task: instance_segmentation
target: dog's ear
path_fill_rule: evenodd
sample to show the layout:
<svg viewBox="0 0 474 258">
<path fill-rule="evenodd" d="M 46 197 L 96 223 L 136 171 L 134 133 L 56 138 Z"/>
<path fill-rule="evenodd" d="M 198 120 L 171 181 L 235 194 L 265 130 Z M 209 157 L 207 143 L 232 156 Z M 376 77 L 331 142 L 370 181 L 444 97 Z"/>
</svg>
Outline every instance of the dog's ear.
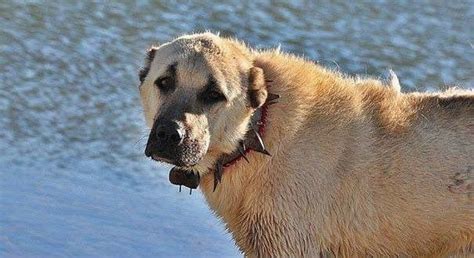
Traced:
<svg viewBox="0 0 474 258">
<path fill-rule="evenodd" d="M 267 98 L 268 93 L 267 92 L 266 86 L 265 84 L 264 73 L 262 69 L 258 67 L 251 67 L 249 73 L 249 81 L 248 94 L 250 105 L 251 107 L 256 109 L 257 108 L 261 107 L 265 102 Z"/>
<path fill-rule="evenodd" d="M 145 61 L 145 65 L 139 72 L 139 77 L 140 83 L 143 83 L 144 80 L 148 74 L 148 73 L 150 69 L 151 62 L 153 61 L 156 51 L 157 47 L 155 46 L 151 46 L 147 51 L 147 55 Z"/>
</svg>

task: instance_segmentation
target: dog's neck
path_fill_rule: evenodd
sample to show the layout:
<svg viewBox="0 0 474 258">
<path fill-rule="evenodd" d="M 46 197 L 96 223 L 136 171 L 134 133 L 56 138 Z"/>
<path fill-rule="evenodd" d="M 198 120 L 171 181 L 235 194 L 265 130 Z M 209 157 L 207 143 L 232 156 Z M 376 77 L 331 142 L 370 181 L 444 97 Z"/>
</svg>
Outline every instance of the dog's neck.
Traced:
<svg viewBox="0 0 474 258">
<path fill-rule="evenodd" d="M 243 159 L 247 162 L 249 162 L 246 156 L 249 152 L 253 149 L 261 150 L 261 152 L 268 155 L 269 154 L 264 145 L 265 144 L 258 144 L 259 139 L 264 136 L 267 116 L 267 106 L 263 106 L 255 110 L 255 111 L 252 115 L 251 120 L 248 126 L 249 127 L 247 131 L 243 140 L 239 142 L 238 148 L 231 153 L 223 156 L 221 159 L 224 168 L 229 167 L 235 164 Z"/>
<path fill-rule="evenodd" d="M 227 167 L 234 165 L 242 160 L 249 162 L 246 156 L 250 151 L 254 151 L 271 156 L 271 155 L 266 148 L 262 137 L 265 132 L 265 127 L 266 123 L 268 106 L 274 104 L 279 97 L 279 95 L 268 93 L 267 99 L 265 103 L 254 111 L 249 124 L 247 133 L 245 135 L 244 139 L 240 141 L 236 149 L 229 154 L 226 154 L 220 157 L 216 162 L 214 166 L 214 190 L 215 190 L 222 177 L 223 173 Z M 171 183 L 179 186 L 183 185 L 192 189 L 196 189 L 200 182 L 200 174 L 190 170 L 177 167 L 173 167 L 170 172 L 169 179 Z"/>
</svg>

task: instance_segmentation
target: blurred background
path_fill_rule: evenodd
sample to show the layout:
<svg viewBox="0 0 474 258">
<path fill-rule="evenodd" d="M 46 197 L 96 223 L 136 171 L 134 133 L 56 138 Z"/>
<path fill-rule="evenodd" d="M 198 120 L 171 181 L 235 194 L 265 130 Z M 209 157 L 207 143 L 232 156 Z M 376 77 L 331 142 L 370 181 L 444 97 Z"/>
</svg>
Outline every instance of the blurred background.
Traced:
<svg viewBox="0 0 474 258">
<path fill-rule="evenodd" d="M 187 191 L 180 192 L 168 182 L 168 168 L 144 158 L 143 152 L 148 132 L 143 119 L 138 94 L 138 71 L 143 62 L 146 48 L 153 43 L 164 42 L 186 33 L 208 30 L 239 38 L 258 48 L 278 47 L 314 60 L 323 65 L 349 73 L 385 78 L 389 68 L 397 72 L 404 91 L 425 90 L 432 91 L 455 85 L 466 88 L 474 87 L 474 0 L 456 1 L 299 1 L 132 1 L 23 1 L 1 0 L 0 8 L 0 257 L 107 257 L 189 256 L 204 257 L 230 257 L 241 256 L 223 225 L 209 210 L 199 190 L 190 196 Z"/>
</svg>

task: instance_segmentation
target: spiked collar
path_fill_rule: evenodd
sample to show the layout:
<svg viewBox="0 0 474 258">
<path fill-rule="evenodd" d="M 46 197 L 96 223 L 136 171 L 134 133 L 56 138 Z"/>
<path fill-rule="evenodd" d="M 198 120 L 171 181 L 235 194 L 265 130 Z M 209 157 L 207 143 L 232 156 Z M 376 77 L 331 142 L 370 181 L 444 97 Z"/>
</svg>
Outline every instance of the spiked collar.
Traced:
<svg viewBox="0 0 474 258">
<path fill-rule="evenodd" d="M 218 159 L 214 167 L 214 191 L 221 180 L 224 169 L 231 166 L 243 159 L 247 162 L 249 162 L 246 156 L 251 150 L 270 156 L 271 155 L 266 148 L 262 138 L 265 132 L 265 128 L 267 119 L 268 106 L 276 103 L 276 101 L 280 96 L 276 94 L 268 93 L 266 101 L 260 108 L 256 109 L 252 116 L 249 128 L 243 140 L 239 144 L 236 150 L 229 154 L 225 154 Z M 190 189 L 190 195 L 192 190 L 197 188 L 200 182 L 200 175 L 195 171 L 190 170 L 178 167 L 175 167 L 170 170 L 169 179 L 172 184 L 179 185 L 180 192 L 182 184 Z"/>
</svg>

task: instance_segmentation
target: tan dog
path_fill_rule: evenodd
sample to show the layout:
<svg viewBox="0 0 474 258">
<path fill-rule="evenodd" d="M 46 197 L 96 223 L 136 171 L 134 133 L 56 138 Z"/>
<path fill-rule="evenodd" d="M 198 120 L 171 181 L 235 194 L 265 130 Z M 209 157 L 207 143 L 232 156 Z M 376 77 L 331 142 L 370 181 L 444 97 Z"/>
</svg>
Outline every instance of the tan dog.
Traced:
<svg viewBox="0 0 474 258">
<path fill-rule="evenodd" d="M 194 188 L 200 186 L 211 208 L 222 218 L 241 250 L 248 256 L 268 257 L 323 256 L 361 257 L 374 256 L 441 256 L 472 251 L 474 238 L 474 95 L 472 91 L 451 91 L 435 94 L 415 93 L 401 94 L 396 77 L 388 87 L 379 81 L 350 78 L 295 56 L 274 51 L 255 52 L 237 41 L 206 33 L 180 37 L 169 43 L 150 49 L 146 66 L 140 73 L 140 91 L 147 123 L 152 128 L 145 155 L 177 166 L 170 175 L 171 182 Z M 258 134 L 263 134 L 261 143 Z"/>
</svg>

